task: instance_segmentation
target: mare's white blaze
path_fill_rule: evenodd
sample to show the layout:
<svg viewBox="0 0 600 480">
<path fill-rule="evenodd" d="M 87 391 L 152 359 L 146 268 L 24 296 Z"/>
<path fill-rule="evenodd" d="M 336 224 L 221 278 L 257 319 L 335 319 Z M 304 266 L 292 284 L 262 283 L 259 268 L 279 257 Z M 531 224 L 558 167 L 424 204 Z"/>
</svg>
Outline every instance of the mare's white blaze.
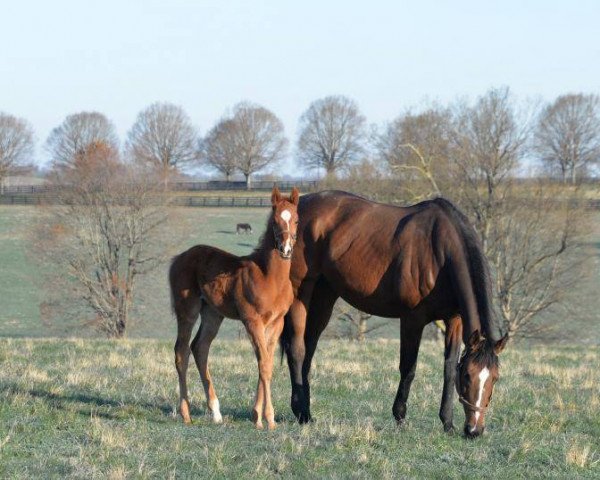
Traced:
<svg viewBox="0 0 600 480">
<path fill-rule="evenodd" d="M 288 210 L 283 210 L 280 215 L 282 219 L 286 222 L 286 228 L 289 234 L 290 227 L 289 222 L 292 216 L 291 212 Z M 284 248 L 284 254 L 288 255 L 291 251 L 292 247 L 291 246 L 291 241 L 289 237 L 288 238 L 285 243 Z"/>
<path fill-rule="evenodd" d="M 485 384 L 490 374 L 490 373 L 487 367 L 484 367 L 480 372 L 478 376 L 479 378 L 479 387 L 478 398 L 476 403 L 476 407 L 480 408 Z M 475 425 L 471 428 L 471 432 L 475 431 L 480 415 L 480 410 L 475 413 Z"/>
<path fill-rule="evenodd" d="M 221 423 L 222 421 L 222 416 L 220 412 L 220 404 L 218 399 L 216 399 L 211 402 L 210 408 L 212 412 L 213 418 L 213 422 L 216 423 Z"/>
</svg>

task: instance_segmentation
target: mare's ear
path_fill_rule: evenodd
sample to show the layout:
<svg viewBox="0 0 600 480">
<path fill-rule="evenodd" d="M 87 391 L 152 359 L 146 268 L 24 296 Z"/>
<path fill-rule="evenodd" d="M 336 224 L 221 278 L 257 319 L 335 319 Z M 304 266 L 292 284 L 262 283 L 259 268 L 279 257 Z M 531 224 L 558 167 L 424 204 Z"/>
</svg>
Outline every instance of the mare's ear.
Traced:
<svg viewBox="0 0 600 480">
<path fill-rule="evenodd" d="M 291 203 L 297 206 L 299 202 L 299 190 L 295 187 L 293 187 L 290 197 Z"/>
<path fill-rule="evenodd" d="M 509 337 L 508 333 L 497 342 L 495 344 L 493 348 L 494 349 L 494 353 L 497 355 L 503 351 L 508 341 Z"/>
<path fill-rule="evenodd" d="M 475 330 L 471 335 L 468 340 L 467 345 L 473 350 L 477 350 L 481 344 L 483 339 L 483 338 L 480 333 L 479 330 Z"/>
<path fill-rule="evenodd" d="M 277 186 L 274 186 L 272 191 L 271 200 L 272 205 L 275 206 L 281 201 L 282 197 L 280 192 Z"/>
</svg>

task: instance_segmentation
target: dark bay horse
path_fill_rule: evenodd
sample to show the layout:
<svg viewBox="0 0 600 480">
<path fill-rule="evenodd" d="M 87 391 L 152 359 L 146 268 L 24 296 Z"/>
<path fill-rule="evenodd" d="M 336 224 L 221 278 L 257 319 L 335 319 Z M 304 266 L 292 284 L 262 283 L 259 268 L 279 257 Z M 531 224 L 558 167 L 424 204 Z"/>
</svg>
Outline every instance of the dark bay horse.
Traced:
<svg viewBox="0 0 600 480">
<path fill-rule="evenodd" d="M 298 221 L 297 207 L 299 196 L 298 190 L 294 188 L 289 198 L 282 196 L 278 189 L 274 187 L 271 198 L 272 211 L 267 223 L 267 228 L 258 247 L 251 255 L 240 257 L 210 246 L 197 245 L 175 257 L 170 268 L 169 277 L 174 311 L 177 318 L 177 340 L 175 346 L 175 363 L 179 378 L 180 398 L 180 412 L 185 423 L 191 423 L 187 386 L 187 371 L 190 352 L 193 353 L 204 386 L 208 408 L 217 424 L 222 421 L 219 404 L 208 367 L 208 357 L 210 346 L 217 333 L 224 317 L 241 320 L 250 336 L 258 362 L 259 379 L 253 413 L 253 420 L 257 428 L 262 428 L 263 414 L 270 430 L 275 428 L 270 386 L 272 374 L 274 350 L 283 328 L 284 316 L 293 301 L 293 294 L 289 274 Z M 190 338 L 199 314 L 201 318 L 201 325 L 190 347 Z"/>
<path fill-rule="evenodd" d="M 379 316 L 401 319 L 400 381 L 393 407 L 393 415 L 400 424 L 406 416 L 408 394 L 415 372 L 418 352 L 424 325 L 441 318 L 446 324 L 444 382 L 439 415 L 446 431 L 453 430 L 453 389 L 455 384 L 465 411 L 465 434 L 476 437 L 483 431 L 485 414 L 498 374 L 498 355 L 505 345 L 507 337 L 502 337 L 492 314 L 489 270 L 476 234 L 464 215 L 449 202 L 440 198 L 404 208 L 372 202 L 345 192 L 329 191 L 302 196 L 298 209 L 300 221 L 297 241 L 292 260 L 291 277 L 295 298 L 287 316 L 281 343 L 288 360 L 292 386 L 291 407 L 300 422 L 311 421 L 309 372 L 317 343 L 331 316 L 335 302 L 339 296 L 358 309 Z M 459 365 L 461 339 L 466 347 Z"/>
</svg>

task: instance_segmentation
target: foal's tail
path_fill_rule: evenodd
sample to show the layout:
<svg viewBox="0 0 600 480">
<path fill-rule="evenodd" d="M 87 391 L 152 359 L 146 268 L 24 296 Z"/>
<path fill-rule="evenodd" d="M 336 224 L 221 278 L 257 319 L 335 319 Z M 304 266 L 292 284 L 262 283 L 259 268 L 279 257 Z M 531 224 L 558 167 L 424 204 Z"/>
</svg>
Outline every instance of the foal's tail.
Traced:
<svg viewBox="0 0 600 480">
<path fill-rule="evenodd" d="M 175 289 L 176 267 L 176 263 L 180 255 L 172 257 L 168 273 L 170 292 L 171 308 L 174 313 L 175 311 Z"/>
</svg>

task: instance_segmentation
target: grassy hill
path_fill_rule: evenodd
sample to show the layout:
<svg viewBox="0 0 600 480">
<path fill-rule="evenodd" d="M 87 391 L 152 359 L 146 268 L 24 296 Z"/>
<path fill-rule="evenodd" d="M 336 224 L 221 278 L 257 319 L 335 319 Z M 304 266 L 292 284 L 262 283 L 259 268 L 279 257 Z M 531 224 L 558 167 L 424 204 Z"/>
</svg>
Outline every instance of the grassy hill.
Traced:
<svg viewBox="0 0 600 480">
<path fill-rule="evenodd" d="M 425 342 L 409 403 L 408 424 L 398 429 L 390 413 L 398 381 L 398 342 L 386 340 L 368 341 L 363 344 L 327 341 L 319 346 L 313 378 L 313 413 L 318 421 L 305 427 L 294 423 L 289 406 L 289 385 L 286 366 L 276 366 L 273 386 L 274 404 L 279 426 L 274 432 L 254 430 L 249 415 L 258 374 L 249 341 L 216 341 L 211 354 L 211 367 L 225 422 L 214 426 L 204 414 L 204 395 L 195 369 L 190 372 L 193 425 L 184 426 L 175 413 L 178 395 L 171 343 L 145 339 L 124 341 L 43 339 L 0 339 L 0 478 L 322 478 L 600 478 L 600 401 L 598 396 L 600 353 L 595 349 L 561 347 L 509 348 L 502 356 L 501 378 L 497 386 L 485 436 L 473 441 L 444 433 L 437 416 L 441 390 L 443 356 L 440 344 Z M 460 426 L 465 417 L 459 404 L 455 406 L 455 423 Z"/>
</svg>

